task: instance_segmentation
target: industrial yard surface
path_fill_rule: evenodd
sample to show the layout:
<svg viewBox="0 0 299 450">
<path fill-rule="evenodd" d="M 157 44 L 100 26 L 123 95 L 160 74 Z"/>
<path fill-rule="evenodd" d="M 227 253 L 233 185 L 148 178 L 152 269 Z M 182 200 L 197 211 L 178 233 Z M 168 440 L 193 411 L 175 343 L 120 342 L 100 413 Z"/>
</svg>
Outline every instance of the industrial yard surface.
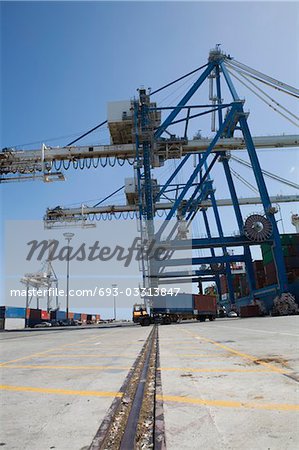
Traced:
<svg viewBox="0 0 299 450">
<path fill-rule="evenodd" d="M 288 317 L 240 319 L 218 319 L 214 322 L 192 322 L 159 327 L 160 367 L 162 382 L 164 421 L 167 449 L 259 449 L 297 449 L 299 441 L 298 412 L 299 408 L 298 387 L 298 316 Z M 150 332 L 153 327 L 124 326 L 115 328 L 36 330 L 29 332 L 5 332 L 0 335 L 2 342 L 1 386 L 2 392 L 2 411 L 1 416 L 2 430 L 1 445 L 8 449 L 88 449 L 114 398 L 122 395 L 119 390 L 128 372 L 135 360 Z"/>
</svg>

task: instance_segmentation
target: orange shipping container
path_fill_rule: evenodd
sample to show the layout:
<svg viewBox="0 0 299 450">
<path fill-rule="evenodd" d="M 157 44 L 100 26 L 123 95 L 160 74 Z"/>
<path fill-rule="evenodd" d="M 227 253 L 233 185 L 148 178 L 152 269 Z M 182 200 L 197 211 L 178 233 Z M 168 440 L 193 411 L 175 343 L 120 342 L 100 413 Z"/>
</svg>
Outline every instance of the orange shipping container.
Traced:
<svg viewBox="0 0 299 450">
<path fill-rule="evenodd" d="M 68 316 L 69 314 L 69 319 L 73 319 L 74 317 L 74 313 L 73 312 L 69 312 Z"/>
</svg>

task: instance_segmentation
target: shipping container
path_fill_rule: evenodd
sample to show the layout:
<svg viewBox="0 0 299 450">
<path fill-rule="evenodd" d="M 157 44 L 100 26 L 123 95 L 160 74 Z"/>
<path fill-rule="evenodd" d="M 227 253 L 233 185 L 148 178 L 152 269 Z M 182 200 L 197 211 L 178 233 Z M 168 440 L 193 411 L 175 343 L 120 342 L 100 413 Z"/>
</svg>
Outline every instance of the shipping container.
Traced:
<svg viewBox="0 0 299 450">
<path fill-rule="evenodd" d="M 257 261 L 253 261 L 253 265 L 255 277 L 256 288 L 259 289 L 263 288 L 266 284 L 266 276 L 264 268 L 264 264 L 263 260 L 255 260 Z"/>
<path fill-rule="evenodd" d="M 23 318 L 25 319 L 26 314 L 26 310 L 25 308 L 9 306 L 2 306 L 0 309 L 0 317 L 3 318 Z"/>
<path fill-rule="evenodd" d="M 69 312 L 68 317 L 70 319 L 74 319 L 74 313 L 73 312 Z"/>
<path fill-rule="evenodd" d="M 56 313 L 56 319 L 57 321 L 61 321 L 66 319 L 66 313 L 65 311 L 57 310 Z"/>
<path fill-rule="evenodd" d="M 286 267 L 288 269 L 298 269 L 299 267 L 299 255 L 295 256 L 289 256 L 284 258 Z"/>
<path fill-rule="evenodd" d="M 293 234 L 284 234 L 280 235 L 281 239 L 282 245 L 299 245 L 299 234 L 297 233 Z"/>
<path fill-rule="evenodd" d="M 27 323 L 29 327 L 33 327 L 37 324 L 41 323 L 42 319 L 42 310 L 38 309 L 29 309 L 29 311 L 27 311 L 28 316 L 27 317 Z"/>
<path fill-rule="evenodd" d="M 268 264 L 272 262 L 273 262 L 273 254 L 271 249 L 269 252 L 265 253 L 263 253 L 263 261 L 264 265 Z"/>
<path fill-rule="evenodd" d="M 7 330 L 13 330 L 24 329 L 25 327 L 25 317 L 21 318 L 16 318 L 6 317 L 4 323 L 4 329 Z"/>
<path fill-rule="evenodd" d="M 248 305 L 244 306 L 241 306 L 240 309 L 240 316 L 241 318 L 248 317 L 256 317 L 260 316 L 260 309 L 258 305 Z"/>
<path fill-rule="evenodd" d="M 217 310 L 217 305 L 216 296 L 212 295 L 206 295 L 194 294 L 193 297 L 193 309 L 200 313 L 204 312 L 205 313 L 212 313 L 216 314 Z"/>
<path fill-rule="evenodd" d="M 221 293 L 223 294 L 228 293 L 228 286 L 226 276 L 222 274 L 221 276 L 220 274 L 220 279 Z"/>
<path fill-rule="evenodd" d="M 282 247 L 283 254 L 285 257 L 294 256 L 298 256 L 299 254 L 299 234 L 282 234 L 284 235 L 280 235 Z M 261 249 L 264 263 L 267 264 L 273 261 L 274 260 L 271 245 L 267 244 L 261 244 Z"/>
<path fill-rule="evenodd" d="M 47 311 L 43 310 L 41 310 L 41 319 L 45 321 L 49 320 L 50 319 L 50 315 Z"/>
<path fill-rule="evenodd" d="M 5 306 L 1 306 L 0 309 L 0 318 L 2 319 L 3 318 L 4 320 L 5 316 Z"/>
<path fill-rule="evenodd" d="M 74 313 L 74 320 L 81 320 L 81 314 L 79 313 Z"/>
<path fill-rule="evenodd" d="M 86 322 L 87 318 L 87 314 L 83 313 L 81 313 L 81 320 L 84 322 Z"/>
<path fill-rule="evenodd" d="M 176 296 L 172 296 L 168 295 L 164 296 L 158 296 L 154 298 L 154 302 L 150 317 L 139 317 L 138 320 L 142 325 L 141 320 L 145 319 L 147 325 L 155 320 L 159 320 L 163 323 L 169 323 L 184 319 L 195 319 L 205 321 L 207 317 L 211 320 L 215 319 L 217 311 L 216 295 L 207 295 L 187 293 L 181 293 Z"/>
<path fill-rule="evenodd" d="M 29 319 L 40 320 L 41 320 L 41 311 L 43 310 L 37 309 L 30 309 L 29 312 Z"/>
<path fill-rule="evenodd" d="M 193 304 L 192 293 L 180 293 L 177 295 L 172 295 L 174 296 L 169 295 L 161 296 L 163 295 L 153 297 L 152 300 L 153 309 L 159 311 L 163 309 L 172 310 L 193 310 Z"/>
<path fill-rule="evenodd" d="M 271 262 L 265 265 L 265 272 L 266 284 L 267 286 L 275 284 L 277 284 L 277 280 L 276 267 L 274 261 Z"/>
</svg>

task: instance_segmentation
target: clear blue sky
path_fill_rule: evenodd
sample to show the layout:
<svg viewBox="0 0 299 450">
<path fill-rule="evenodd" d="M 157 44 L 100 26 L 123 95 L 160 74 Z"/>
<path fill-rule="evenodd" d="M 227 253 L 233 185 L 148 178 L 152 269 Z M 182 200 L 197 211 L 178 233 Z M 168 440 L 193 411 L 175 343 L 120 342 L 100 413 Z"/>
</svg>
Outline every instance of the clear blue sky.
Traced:
<svg viewBox="0 0 299 450">
<path fill-rule="evenodd" d="M 49 142 L 49 138 L 69 135 L 86 130 L 106 119 L 106 105 L 108 101 L 132 98 L 140 86 L 156 88 L 206 62 L 209 50 L 217 43 L 222 43 L 222 48 L 238 60 L 295 86 L 299 78 L 299 35 L 298 4 L 282 2 L 120 2 L 1 2 L 1 147 L 21 145 L 24 149 L 38 148 L 40 144 L 22 145 L 39 141 L 54 145 L 63 145 L 69 141 L 68 137 Z M 125 176 L 131 175 L 131 169 L 127 166 L 86 171 L 68 171 L 67 182 L 49 184 L 31 182 L 1 185 L 1 196 L 3 221 L 10 219 L 41 219 L 47 206 L 66 205 L 103 197 L 121 185 Z M 288 133 L 295 133 L 296 129 L 238 86 L 241 97 L 246 96 L 247 106 L 250 110 L 250 124 L 254 135 Z M 261 152 L 261 161 L 264 168 L 294 181 L 298 180 L 298 153 L 294 150 Z M 296 210 L 295 204 L 282 207 L 286 231 L 294 231 L 290 223 L 290 211 Z M 108 142 L 105 130 L 89 137 L 85 142 Z M 296 192 L 283 186 L 269 183 L 271 194 Z M 294 110 L 295 106 L 291 99 L 284 99 L 286 105 Z M 162 94 L 157 100 L 163 100 Z"/>
</svg>

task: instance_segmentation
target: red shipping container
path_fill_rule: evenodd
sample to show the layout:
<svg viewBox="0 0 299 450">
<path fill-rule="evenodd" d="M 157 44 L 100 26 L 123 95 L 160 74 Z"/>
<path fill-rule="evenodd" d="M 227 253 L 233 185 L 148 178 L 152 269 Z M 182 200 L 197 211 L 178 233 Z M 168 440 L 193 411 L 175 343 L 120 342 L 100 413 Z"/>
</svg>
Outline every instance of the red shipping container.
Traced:
<svg viewBox="0 0 299 450">
<path fill-rule="evenodd" d="M 86 321 L 87 319 L 87 314 L 81 313 L 81 319 L 82 321 Z"/>
<path fill-rule="evenodd" d="M 268 285 L 277 284 L 277 280 L 276 269 L 274 261 L 273 261 L 265 265 L 266 284 Z"/>
<path fill-rule="evenodd" d="M 221 275 L 220 277 L 221 293 L 223 294 L 228 292 L 228 287 L 227 280 L 225 275 Z"/>
<path fill-rule="evenodd" d="M 48 312 L 44 310 L 41 310 L 41 319 L 44 320 L 49 320 L 50 316 Z"/>
<path fill-rule="evenodd" d="M 39 309 L 30 309 L 29 312 L 29 318 L 32 319 L 41 319 L 41 310 Z"/>
<path fill-rule="evenodd" d="M 70 312 L 68 313 L 69 319 L 73 319 L 74 317 L 74 313 L 72 312 Z"/>
<path fill-rule="evenodd" d="M 245 306 L 241 306 L 240 309 L 240 317 L 256 317 L 260 316 L 260 309 L 258 305 L 249 305 Z"/>
<path fill-rule="evenodd" d="M 193 297 L 193 303 L 194 309 L 198 310 L 199 314 L 201 312 L 211 312 L 216 314 L 217 310 L 217 307 L 216 296 L 208 295 L 204 295 L 194 294 Z"/>
<path fill-rule="evenodd" d="M 295 269 L 299 268 L 299 256 L 287 256 L 289 257 L 285 257 L 284 259 L 286 267 L 287 268 L 291 269 Z"/>
</svg>

